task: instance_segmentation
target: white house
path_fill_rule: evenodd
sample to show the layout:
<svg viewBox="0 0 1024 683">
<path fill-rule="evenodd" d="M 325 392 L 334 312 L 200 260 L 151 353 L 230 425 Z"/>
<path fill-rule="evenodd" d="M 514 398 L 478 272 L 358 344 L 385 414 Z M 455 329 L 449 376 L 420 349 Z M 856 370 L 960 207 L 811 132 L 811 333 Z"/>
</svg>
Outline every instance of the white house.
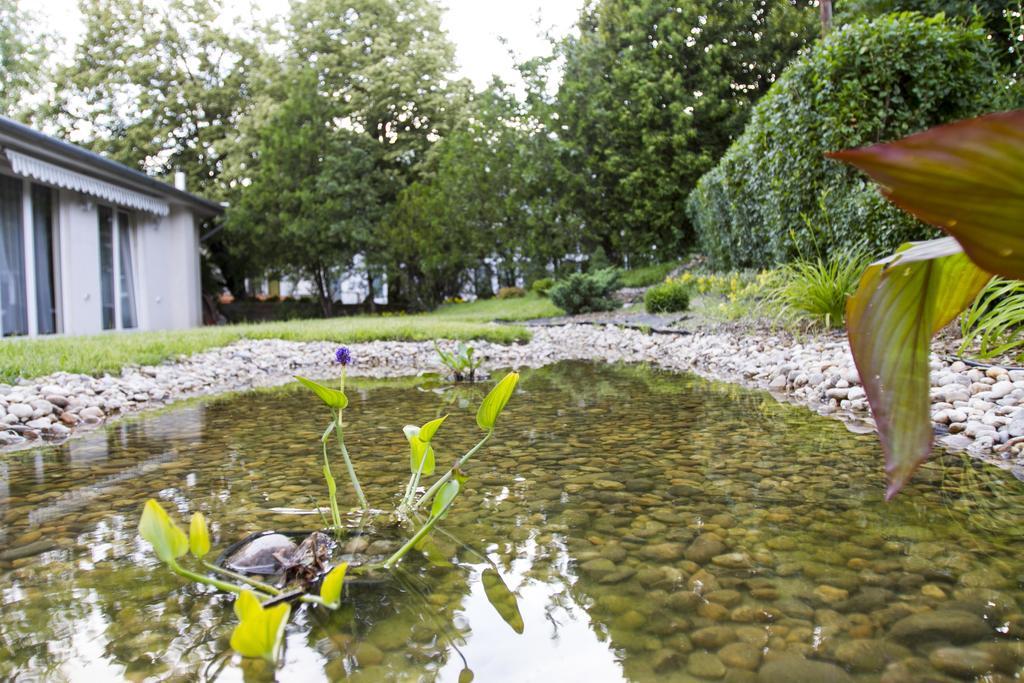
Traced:
<svg viewBox="0 0 1024 683">
<path fill-rule="evenodd" d="M 0 117 L 0 327 L 3 335 L 84 334 L 126 329 L 160 330 L 184 328 L 202 324 L 199 252 L 199 226 L 202 220 L 220 214 L 222 206 L 184 191 L 183 181 L 176 182 L 177 187 L 6 118 Z"/>
</svg>

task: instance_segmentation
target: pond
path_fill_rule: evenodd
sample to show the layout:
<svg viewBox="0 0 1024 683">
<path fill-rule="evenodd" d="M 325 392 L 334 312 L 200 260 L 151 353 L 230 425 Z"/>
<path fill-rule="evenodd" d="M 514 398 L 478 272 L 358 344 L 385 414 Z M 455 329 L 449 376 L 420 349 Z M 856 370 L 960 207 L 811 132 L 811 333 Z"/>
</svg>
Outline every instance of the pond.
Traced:
<svg viewBox="0 0 1024 683">
<path fill-rule="evenodd" d="M 884 504 L 880 454 L 875 439 L 761 393 L 640 367 L 565 363 L 525 373 L 492 444 L 470 466 L 468 488 L 435 537 L 442 563 L 409 556 L 394 583 L 353 592 L 340 612 L 297 610 L 288 629 L 280 680 L 456 680 L 467 664 L 478 681 L 656 681 L 943 680 L 989 671 L 1008 680 L 1021 666 L 1024 484 L 994 469 L 949 456 L 935 459 L 895 502 Z M 183 581 L 163 568 L 135 531 L 143 501 L 156 496 L 180 523 L 198 509 L 211 520 L 215 546 L 221 548 L 256 530 L 307 530 L 320 519 L 293 513 L 325 502 L 316 445 L 327 416 L 303 389 L 291 387 L 196 402 L 114 425 L 56 448 L 13 454 L 0 462 L 0 678 L 51 680 L 266 680 L 272 676 L 264 666 L 230 656 L 227 640 L 235 621 L 229 597 Z M 402 425 L 453 413 L 436 439 L 439 463 L 446 463 L 479 438 L 473 417 L 484 388 L 438 393 L 420 379 L 356 384 L 350 392 L 348 441 L 369 499 L 382 506 L 399 495 L 409 472 Z M 489 604 L 479 577 L 492 562 L 517 596 L 524 628 L 518 635 Z"/>
</svg>

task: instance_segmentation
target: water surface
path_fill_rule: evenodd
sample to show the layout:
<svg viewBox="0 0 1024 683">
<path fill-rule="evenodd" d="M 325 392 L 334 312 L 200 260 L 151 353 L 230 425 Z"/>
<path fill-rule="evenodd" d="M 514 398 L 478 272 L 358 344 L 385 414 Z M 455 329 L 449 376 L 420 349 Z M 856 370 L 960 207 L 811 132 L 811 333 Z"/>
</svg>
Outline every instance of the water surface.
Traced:
<svg viewBox="0 0 1024 683">
<path fill-rule="evenodd" d="M 413 556 L 390 585 L 357 591 L 338 613 L 300 610 L 292 618 L 278 680 L 455 680 L 466 664 L 480 681 L 751 681 L 768 661 L 801 657 L 841 667 L 859 681 L 955 680 L 975 675 L 962 661 L 1009 679 L 1021 668 L 1024 485 L 996 470 L 950 458 L 931 463 L 896 502 L 884 504 L 880 454 L 873 436 L 852 436 L 841 424 L 774 401 L 766 394 L 638 367 L 566 363 L 526 373 L 499 426 L 498 438 L 471 464 L 469 486 L 435 539 L 440 563 Z M 267 680 L 267 669 L 231 656 L 226 643 L 235 619 L 227 596 L 185 582 L 162 568 L 135 530 L 143 501 L 154 496 L 182 523 L 196 509 L 210 518 L 216 548 L 256 530 L 307 530 L 316 519 L 274 511 L 325 503 L 316 444 L 328 416 L 300 388 L 284 388 L 198 402 L 124 422 L 55 448 L 13 454 L 0 461 L 0 677 L 21 680 Z M 351 391 L 348 440 L 369 499 L 384 508 L 399 494 L 407 476 L 407 450 L 400 427 L 452 412 L 435 441 L 442 466 L 479 438 L 473 417 L 483 389 L 442 393 L 407 380 L 365 384 Z M 518 597 L 525 628 L 520 636 L 491 608 L 478 577 L 491 562 Z M 947 626 L 952 613 L 963 622 L 956 631 Z"/>
</svg>

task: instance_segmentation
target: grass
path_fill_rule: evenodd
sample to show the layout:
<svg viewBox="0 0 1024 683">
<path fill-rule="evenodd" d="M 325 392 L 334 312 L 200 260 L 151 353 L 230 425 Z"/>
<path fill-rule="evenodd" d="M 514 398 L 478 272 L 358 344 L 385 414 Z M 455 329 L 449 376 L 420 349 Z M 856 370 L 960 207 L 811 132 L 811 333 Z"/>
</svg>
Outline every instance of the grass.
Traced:
<svg viewBox="0 0 1024 683">
<path fill-rule="evenodd" d="M 23 378 L 39 377 L 59 371 L 96 375 L 119 372 L 125 366 L 158 364 L 170 359 L 227 345 L 241 339 L 280 339 L 294 341 L 328 341 L 340 343 L 353 343 L 379 340 L 424 341 L 435 339 L 482 340 L 506 344 L 529 340 L 530 332 L 523 326 L 490 324 L 497 319 L 520 321 L 535 317 L 558 315 L 561 311 L 547 300 L 534 294 L 519 299 L 493 300 L 443 306 L 435 312 L 415 315 L 363 316 L 207 327 L 165 332 L 124 332 L 75 337 L 49 337 L 26 339 L 8 339 L 0 342 L 0 380 L 10 382 Z"/>
<path fill-rule="evenodd" d="M 665 280 L 671 271 L 680 265 L 677 261 L 668 263 L 654 264 L 633 269 L 620 271 L 620 284 L 624 287 L 644 287 L 657 284 Z"/>
</svg>

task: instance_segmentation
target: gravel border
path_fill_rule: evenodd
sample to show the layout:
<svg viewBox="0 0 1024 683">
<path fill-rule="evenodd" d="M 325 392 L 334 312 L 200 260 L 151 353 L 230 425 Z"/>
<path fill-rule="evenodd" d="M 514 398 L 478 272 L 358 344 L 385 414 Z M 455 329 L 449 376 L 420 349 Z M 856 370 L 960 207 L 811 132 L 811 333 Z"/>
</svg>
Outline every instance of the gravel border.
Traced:
<svg viewBox="0 0 1024 683">
<path fill-rule="evenodd" d="M 874 428 L 845 336 L 820 333 L 797 337 L 784 333 L 705 329 L 684 335 L 650 334 L 613 325 L 572 324 L 535 326 L 530 343 L 506 346 L 487 342 L 473 343 L 486 368 L 535 367 L 572 359 L 618 362 L 644 362 L 667 369 L 767 390 L 781 400 L 803 404 L 820 413 L 842 419 L 853 432 L 864 433 Z M 338 371 L 331 363 L 337 343 L 245 340 L 156 366 L 128 367 L 119 375 L 98 377 L 61 373 L 0 388 L 0 444 L 8 450 L 28 447 L 42 442 L 57 443 L 112 419 L 194 397 L 288 383 L 296 373 L 322 378 Z M 949 450 L 963 450 L 1024 476 L 1024 371 L 997 367 L 973 367 L 932 354 L 932 412 L 939 444 Z M 350 345 L 356 362 L 350 371 L 353 376 L 394 377 L 442 371 L 432 342 L 373 342 Z"/>
</svg>

